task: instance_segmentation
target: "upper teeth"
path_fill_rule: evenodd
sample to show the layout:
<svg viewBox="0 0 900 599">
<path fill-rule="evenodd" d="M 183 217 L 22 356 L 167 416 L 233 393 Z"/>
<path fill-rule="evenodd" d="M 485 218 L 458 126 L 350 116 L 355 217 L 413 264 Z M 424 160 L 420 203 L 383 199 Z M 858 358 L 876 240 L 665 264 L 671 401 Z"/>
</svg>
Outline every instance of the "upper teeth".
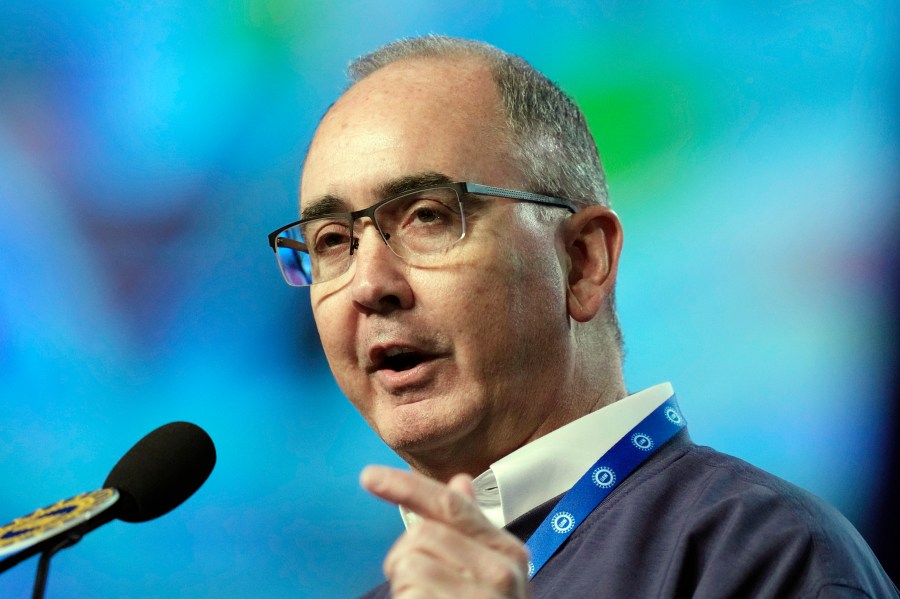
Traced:
<svg viewBox="0 0 900 599">
<path fill-rule="evenodd" d="M 392 347 L 385 351 L 385 357 L 391 357 L 402 354 L 412 352 L 413 350 L 409 348 L 403 347 Z"/>
</svg>

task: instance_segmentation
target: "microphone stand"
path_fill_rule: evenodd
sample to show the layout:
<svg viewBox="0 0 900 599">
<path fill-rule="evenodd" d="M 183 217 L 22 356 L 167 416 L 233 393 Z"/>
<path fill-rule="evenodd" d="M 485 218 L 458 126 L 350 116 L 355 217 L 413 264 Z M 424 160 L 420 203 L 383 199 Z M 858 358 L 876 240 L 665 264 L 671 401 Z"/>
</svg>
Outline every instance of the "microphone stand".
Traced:
<svg viewBox="0 0 900 599">
<path fill-rule="evenodd" d="M 50 560 L 55 554 L 63 549 L 73 546 L 80 541 L 83 536 L 80 532 L 73 532 L 65 536 L 60 542 L 41 553 L 38 564 L 33 588 L 32 599 L 43 599 L 47 580 L 49 572 Z"/>
</svg>

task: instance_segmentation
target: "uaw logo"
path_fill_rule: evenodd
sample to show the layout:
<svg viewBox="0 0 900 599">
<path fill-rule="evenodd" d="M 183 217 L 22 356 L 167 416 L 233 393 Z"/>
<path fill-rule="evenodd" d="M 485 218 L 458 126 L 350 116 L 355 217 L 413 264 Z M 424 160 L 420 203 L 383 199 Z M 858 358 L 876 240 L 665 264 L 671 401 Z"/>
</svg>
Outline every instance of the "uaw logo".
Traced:
<svg viewBox="0 0 900 599">
<path fill-rule="evenodd" d="M 634 446 L 639 449 L 643 451 L 649 451 L 653 446 L 653 442 L 652 438 L 648 435 L 643 433 L 636 433 L 632 435 L 631 440 Z"/>
<path fill-rule="evenodd" d="M 683 423 L 683 419 L 679 412 L 674 407 L 670 406 L 666 408 L 664 413 L 666 418 L 672 423 L 676 425 L 680 425 Z"/>
<path fill-rule="evenodd" d="M 528 564 L 528 574 L 529 578 L 535 575 L 535 565 L 533 561 L 529 561 Z"/>
<path fill-rule="evenodd" d="M 575 524 L 574 518 L 571 513 L 565 512 L 558 512 L 551 518 L 551 526 L 554 531 L 561 534 L 568 533 L 574 528 Z"/>
<path fill-rule="evenodd" d="M 592 474 L 592 480 L 598 487 L 607 489 L 613 486 L 616 481 L 616 476 L 614 471 L 610 467 L 602 466 L 595 469 Z"/>
</svg>

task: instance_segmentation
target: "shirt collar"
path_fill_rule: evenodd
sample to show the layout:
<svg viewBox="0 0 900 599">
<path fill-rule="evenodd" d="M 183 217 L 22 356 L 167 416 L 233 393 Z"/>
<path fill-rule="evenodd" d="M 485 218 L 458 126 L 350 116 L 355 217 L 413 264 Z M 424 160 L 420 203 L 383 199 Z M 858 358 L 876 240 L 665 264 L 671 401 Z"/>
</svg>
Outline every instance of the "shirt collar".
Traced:
<svg viewBox="0 0 900 599">
<path fill-rule="evenodd" d="M 496 526 L 502 527 L 541 504 L 569 490 L 588 469 L 622 437 L 674 393 L 670 383 L 662 383 L 626 397 L 574 421 L 531 442 L 494 463 L 473 481 L 476 502 L 487 518 Z M 417 515 L 401 507 L 401 516 L 407 528 L 419 520 Z"/>
</svg>

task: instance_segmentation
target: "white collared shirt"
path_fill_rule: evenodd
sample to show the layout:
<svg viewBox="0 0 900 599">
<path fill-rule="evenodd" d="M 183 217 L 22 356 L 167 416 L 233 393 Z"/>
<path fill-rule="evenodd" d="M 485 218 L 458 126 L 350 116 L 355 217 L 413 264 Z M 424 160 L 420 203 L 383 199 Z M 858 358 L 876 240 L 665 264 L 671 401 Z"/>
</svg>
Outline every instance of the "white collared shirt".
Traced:
<svg viewBox="0 0 900 599">
<path fill-rule="evenodd" d="M 672 396 L 673 389 L 670 383 L 663 383 L 631 395 L 584 416 L 527 444 L 496 462 L 473 481 L 476 502 L 487 518 L 498 527 L 502 527 L 541 504 L 569 490 L 602 455 L 656 408 Z M 420 519 L 417 515 L 401 507 L 401 516 L 407 529 Z"/>
</svg>

